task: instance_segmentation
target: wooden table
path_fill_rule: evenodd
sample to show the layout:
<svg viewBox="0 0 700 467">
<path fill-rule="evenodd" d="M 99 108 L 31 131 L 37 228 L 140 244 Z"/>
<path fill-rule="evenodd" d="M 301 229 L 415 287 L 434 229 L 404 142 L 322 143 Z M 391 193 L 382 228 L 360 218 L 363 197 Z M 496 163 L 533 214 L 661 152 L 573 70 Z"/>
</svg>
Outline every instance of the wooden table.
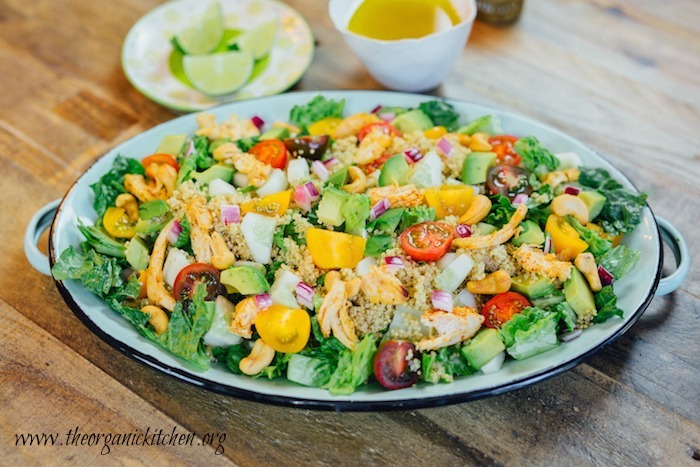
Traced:
<svg viewBox="0 0 700 467">
<path fill-rule="evenodd" d="M 575 369 L 536 385 L 498 397 L 441 408 L 383 413 L 328 413 L 269 406 L 207 392 L 165 376 L 127 358 L 90 333 L 62 301 L 51 279 L 32 270 L 22 252 L 22 235 L 29 218 L 41 205 L 61 196 L 91 160 L 119 142 L 177 115 L 145 98 L 128 83 L 120 66 L 120 49 L 127 30 L 159 1 L 116 0 L 109 2 L 0 0 L 0 190 L 4 200 L 0 205 L 0 355 L 0 451 L 4 464 L 105 463 L 142 464 L 370 464 L 455 465 L 461 464 L 700 465 L 700 387 L 697 333 L 700 307 L 700 271 L 694 267 L 683 287 L 669 296 L 656 298 L 631 331 Z M 457 67 L 435 94 L 514 109 L 568 132 L 600 151 L 650 195 L 649 203 L 656 214 L 672 220 L 690 243 L 691 254 L 700 252 L 697 216 L 700 211 L 700 5 L 696 0 L 564 0 L 547 2 L 527 0 L 520 22 L 502 29 L 477 22 Z M 288 1 L 308 19 L 318 41 L 315 59 L 296 89 L 380 89 L 334 31 L 322 2 L 316 0 Z M 101 446 L 17 446 L 16 434 L 37 433 L 142 433 L 147 429 L 196 435 L 191 446 L 114 447 L 109 454 L 101 453 Z M 226 433 L 219 456 L 212 447 L 196 446 L 209 433 Z"/>
</svg>

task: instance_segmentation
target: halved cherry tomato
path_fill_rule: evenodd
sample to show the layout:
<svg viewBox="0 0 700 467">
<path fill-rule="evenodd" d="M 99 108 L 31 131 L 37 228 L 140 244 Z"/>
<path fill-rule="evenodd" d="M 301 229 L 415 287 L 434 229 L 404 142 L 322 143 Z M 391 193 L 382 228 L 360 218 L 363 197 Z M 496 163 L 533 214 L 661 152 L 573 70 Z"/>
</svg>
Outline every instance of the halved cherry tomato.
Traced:
<svg viewBox="0 0 700 467">
<path fill-rule="evenodd" d="M 323 135 L 318 135 L 300 136 L 283 140 L 287 149 L 292 156 L 296 158 L 304 158 L 310 160 L 321 160 L 328 148 L 330 141 L 330 136 L 325 134 Z"/>
<path fill-rule="evenodd" d="M 466 185 L 443 185 L 438 187 L 432 187 L 425 190 L 424 195 L 429 206 L 435 209 L 436 219 L 442 219 L 450 215 L 461 216 L 466 212 L 470 205 L 474 196 L 474 188 Z"/>
<path fill-rule="evenodd" d="M 482 309 L 482 314 L 485 318 L 484 324 L 490 328 L 496 328 L 500 329 L 504 323 L 511 319 L 514 315 L 521 312 L 526 308 L 530 306 L 530 304 L 526 297 L 516 292 L 505 292 L 494 296 L 488 301 L 484 305 Z"/>
<path fill-rule="evenodd" d="M 219 280 L 220 276 L 220 271 L 208 264 L 204 263 L 194 263 L 185 267 L 178 273 L 173 286 L 173 295 L 176 300 L 189 300 L 193 295 L 198 285 L 203 283 L 206 287 L 207 293 L 205 300 L 212 300 L 220 293 L 221 289 Z"/>
<path fill-rule="evenodd" d="M 244 215 L 245 214 L 252 212 L 272 217 L 277 216 L 281 216 L 286 212 L 291 200 L 292 190 L 287 190 L 265 196 L 261 198 L 256 198 L 241 205 L 241 209 Z"/>
<path fill-rule="evenodd" d="M 357 137 L 360 143 L 370 132 L 379 131 L 385 134 L 392 134 L 395 136 L 401 136 L 401 132 L 393 126 L 387 122 L 381 121 L 383 122 L 375 122 L 364 126 L 359 132 Z"/>
<path fill-rule="evenodd" d="M 362 165 L 361 168 L 365 173 L 365 174 L 369 175 L 382 167 L 385 162 L 395 154 L 389 152 L 385 152 L 377 159 L 368 164 Z"/>
<path fill-rule="evenodd" d="M 136 233 L 136 223 L 131 221 L 128 216 L 125 209 L 120 207 L 110 207 L 104 213 L 102 221 L 103 226 L 109 235 L 115 238 L 132 238 Z"/>
<path fill-rule="evenodd" d="M 305 310 L 289 308 L 283 305 L 275 304 L 260 312 L 255 319 L 255 326 L 258 333 L 265 343 L 278 352 L 289 353 L 296 353 L 302 350 L 306 345 L 310 337 L 311 323 L 309 315 Z"/>
<path fill-rule="evenodd" d="M 308 131 L 309 135 L 313 136 L 322 135 L 332 135 L 334 131 L 343 120 L 337 117 L 327 117 L 312 124 L 308 126 Z"/>
<path fill-rule="evenodd" d="M 386 388 L 392 390 L 405 388 L 414 385 L 418 380 L 419 376 L 417 372 L 411 369 L 407 358 L 410 352 L 415 359 L 418 355 L 415 345 L 407 341 L 403 341 L 389 340 L 380 346 L 375 356 L 373 364 L 373 371 L 376 378 L 379 383 Z"/>
<path fill-rule="evenodd" d="M 260 161 L 278 169 L 285 169 L 287 158 L 287 147 L 280 139 L 271 139 L 258 142 L 248 152 L 256 157 Z"/>
<path fill-rule="evenodd" d="M 519 138 L 512 135 L 503 134 L 490 137 L 488 140 L 492 147 L 492 151 L 496 153 L 499 163 L 509 165 L 519 165 L 521 161 L 521 157 L 515 152 L 513 145 Z"/>
<path fill-rule="evenodd" d="M 424 222 L 409 227 L 402 232 L 400 236 L 400 244 L 404 251 L 416 261 L 436 261 L 446 254 L 450 247 L 454 235 L 453 230 L 449 225 L 438 222 Z"/>
<path fill-rule="evenodd" d="M 520 167 L 508 165 L 497 165 L 490 169 L 487 176 L 487 184 L 492 194 L 500 194 L 512 199 L 518 194 L 528 194 L 532 192 L 532 187 L 529 182 L 530 172 Z"/>
<path fill-rule="evenodd" d="M 153 154 L 148 156 L 144 158 L 141 162 L 144 168 L 151 164 L 156 163 L 163 163 L 167 164 L 171 166 L 177 170 L 179 170 L 179 167 L 176 161 L 171 155 L 163 153 Z"/>
</svg>

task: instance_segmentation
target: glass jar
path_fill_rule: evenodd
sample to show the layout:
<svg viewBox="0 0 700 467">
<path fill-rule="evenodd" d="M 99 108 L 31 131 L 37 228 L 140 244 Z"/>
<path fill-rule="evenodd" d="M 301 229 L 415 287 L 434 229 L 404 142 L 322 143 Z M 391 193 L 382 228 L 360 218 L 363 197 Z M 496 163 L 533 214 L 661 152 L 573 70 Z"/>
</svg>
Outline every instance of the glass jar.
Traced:
<svg viewBox="0 0 700 467">
<path fill-rule="evenodd" d="M 517 20 L 522 10 L 524 0 L 476 0 L 478 11 L 477 19 L 493 24 L 508 24 Z"/>
</svg>

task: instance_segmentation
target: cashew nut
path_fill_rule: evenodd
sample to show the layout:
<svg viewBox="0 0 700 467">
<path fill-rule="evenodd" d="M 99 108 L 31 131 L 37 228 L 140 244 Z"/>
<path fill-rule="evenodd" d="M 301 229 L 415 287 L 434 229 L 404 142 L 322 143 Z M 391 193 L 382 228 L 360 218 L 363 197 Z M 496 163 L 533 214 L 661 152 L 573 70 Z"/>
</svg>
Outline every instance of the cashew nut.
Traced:
<svg viewBox="0 0 700 467">
<path fill-rule="evenodd" d="M 210 234 L 214 251 L 214 253 L 211 259 L 211 264 L 219 270 L 223 270 L 228 268 L 233 265 L 236 259 L 234 254 L 229 249 L 222 235 L 215 231 Z"/>
<path fill-rule="evenodd" d="M 548 184 L 555 187 L 565 182 L 570 182 L 578 180 L 580 174 L 580 170 L 575 168 L 564 169 L 566 170 L 557 171 L 553 171 L 546 174 L 541 179 L 542 183 Z"/>
<path fill-rule="evenodd" d="M 169 319 L 166 313 L 160 308 L 156 306 L 151 305 L 147 305 L 141 308 L 141 312 L 149 315 L 148 322 L 152 325 L 154 329 L 156 334 L 159 335 L 167 331 L 169 324 Z"/>
<path fill-rule="evenodd" d="M 255 342 L 251 352 L 248 356 L 242 359 L 239 364 L 239 368 L 243 374 L 251 376 L 259 373 L 271 363 L 275 356 L 275 350 L 271 347 L 264 343 L 262 339 L 258 338 Z"/>
<path fill-rule="evenodd" d="M 583 274 L 589 284 L 590 287 L 593 292 L 599 292 L 602 288 L 602 284 L 598 272 L 594 257 L 590 252 L 578 254 L 574 261 L 574 264 L 579 271 Z"/>
<path fill-rule="evenodd" d="M 494 295 L 500 293 L 506 292 L 510 289 L 512 281 L 510 275 L 504 270 L 499 270 L 487 275 L 484 279 L 477 281 L 467 281 L 467 290 L 474 294 L 485 294 Z"/>
<path fill-rule="evenodd" d="M 492 150 L 492 146 L 488 141 L 488 135 L 484 133 L 475 133 L 471 135 L 471 140 L 469 144 L 469 149 L 473 151 L 479 152 L 490 151 Z"/>
<path fill-rule="evenodd" d="M 350 183 L 342 187 L 344 191 L 351 193 L 363 193 L 366 188 L 366 175 L 359 167 L 355 166 L 350 166 L 348 169 L 348 174 L 350 179 Z"/>
<path fill-rule="evenodd" d="M 130 221 L 134 222 L 138 221 L 139 217 L 138 203 L 136 199 L 132 194 L 128 193 L 123 193 L 118 195 L 115 201 L 115 206 L 124 209 Z"/>
<path fill-rule="evenodd" d="M 477 195 L 472 201 L 466 212 L 460 217 L 459 222 L 463 224 L 472 225 L 484 219 L 488 214 L 492 206 L 492 203 L 488 197 L 483 195 Z"/>
<path fill-rule="evenodd" d="M 571 215 L 584 225 L 589 222 L 589 214 L 588 207 L 582 199 L 576 196 L 568 194 L 563 194 L 554 198 L 551 203 L 551 211 L 556 215 L 563 217 L 567 215 Z"/>
</svg>

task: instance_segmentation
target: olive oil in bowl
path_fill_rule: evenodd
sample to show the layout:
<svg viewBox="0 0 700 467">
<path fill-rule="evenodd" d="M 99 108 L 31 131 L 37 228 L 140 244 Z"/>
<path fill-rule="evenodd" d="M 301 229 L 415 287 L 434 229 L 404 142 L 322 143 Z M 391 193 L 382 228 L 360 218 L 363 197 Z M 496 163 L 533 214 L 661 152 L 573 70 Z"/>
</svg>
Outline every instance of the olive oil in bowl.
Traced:
<svg viewBox="0 0 700 467">
<path fill-rule="evenodd" d="M 419 38 L 448 29 L 460 23 L 461 19 L 451 2 L 447 0 L 364 0 L 351 16 L 347 29 L 353 33 L 374 39 L 385 40 L 398 40 L 412 38 Z"/>
</svg>

